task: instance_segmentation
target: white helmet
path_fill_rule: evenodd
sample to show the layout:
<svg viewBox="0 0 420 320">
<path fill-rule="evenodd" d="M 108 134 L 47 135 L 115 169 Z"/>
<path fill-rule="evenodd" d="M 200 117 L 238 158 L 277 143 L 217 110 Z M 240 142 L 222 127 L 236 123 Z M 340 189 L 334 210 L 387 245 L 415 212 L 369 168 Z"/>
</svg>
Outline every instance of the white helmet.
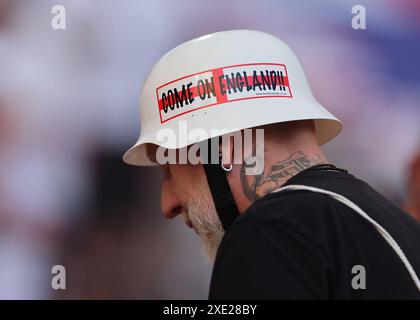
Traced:
<svg viewBox="0 0 420 320">
<path fill-rule="evenodd" d="M 212 129 L 220 128 L 232 132 L 247 128 L 288 121 L 313 119 L 319 144 L 323 144 L 337 135 L 341 131 L 342 123 L 317 102 L 314 98 L 301 65 L 292 50 L 284 43 L 270 34 L 249 30 L 235 30 L 214 33 L 191 40 L 180 45 L 163 56 L 152 69 L 144 84 L 140 99 L 140 113 L 141 125 L 140 136 L 135 145 L 124 154 L 123 159 L 126 163 L 136 165 L 152 165 L 146 154 L 146 144 L 151 143 L 167 148 L 181 148 L 200 141 L 187 141 L 183 139 L 160 141 L 156 138 L 159 130 L 166 128 L 178 132 L 180 121 L 188 123 L 188 130 L 202 129 L 209 132 L 209 139 L 221 134 L 211 134 Z"/>
<path fill-rule="evenodd" d="M 123 159 L 126 163 L 136 165 L 154 165 L 147 155 L 146 145 L 150 143 L 169 149 L 182 148 L 192 144 L 244 129 L 281 122 L 313 119 L 319 144 L 325 143 L 339 133 L 342 127 L 341 123 L 315 100 L 299 61 L 289 47 L 272 35 L 256 31 L 242 30 L 235 30 L 209 34 L 182 44 L 166 54 L 156 63 L 145 82 L 142 91 L 140 101 L 140 117 L 142 122 L 140 136 L 135 145 L 125 153 Z M 239 214 L 227 177 L 229 171 L 222 165 L 204 162 L 203 166 L 218 216 L 225 230 L 235 221 Z M 203 132 L 207 134 L 196 136 L 191 140 L 186 139 L 186 132 L 182 138 L 180 128 L 186 124 L 190 132 Z M 161 132 L 179 133 L 177 139 L 161 139 Z"/>
</svg>

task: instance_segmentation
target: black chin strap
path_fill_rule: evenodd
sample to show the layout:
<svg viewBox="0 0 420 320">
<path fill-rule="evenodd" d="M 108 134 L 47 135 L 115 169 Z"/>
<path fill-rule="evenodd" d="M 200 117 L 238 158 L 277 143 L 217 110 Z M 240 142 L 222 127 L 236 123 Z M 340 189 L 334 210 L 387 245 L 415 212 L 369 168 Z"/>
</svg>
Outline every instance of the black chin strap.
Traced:
<svg viewBox="0 0 420 320">
<path fill-rule="evenodd" d="M 209 140 L 208 153 L 209 164 L 203 164 L 204 169 L 215 206 L 220 220 L 222 225 L 225 230 L 230 226 L 239 215 L 239 213 L 226 177 L 227 173 L 222 167 L 221 159 L 219 156 L 219 164 L 214 164 L 210 163 L 210 154 L 211 144 Z"/>
</svg>

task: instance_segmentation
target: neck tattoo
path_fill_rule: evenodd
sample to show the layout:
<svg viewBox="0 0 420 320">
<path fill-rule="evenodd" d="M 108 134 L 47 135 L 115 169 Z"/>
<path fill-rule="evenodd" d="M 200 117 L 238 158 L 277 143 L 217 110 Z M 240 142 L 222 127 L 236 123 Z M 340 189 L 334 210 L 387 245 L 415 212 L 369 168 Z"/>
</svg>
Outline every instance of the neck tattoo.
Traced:
<svg viewBox="0 0 420 320">
<path fill-rule="evenodd" d="M 300 150 L 291 154 L 288 159 L 281 160 L 273 164 L 269 167 L 260 175 L 246 175 L 245 171 L 247 164 L 244 162 L 241 168 L 240 175 L 241 183 L 243 191 L 247 198 L 252 202 L 269 193 L 283 184 L 294 175 L 312 166 L 327 163 L 320 155 L 309 156 Z"/>
</svg>

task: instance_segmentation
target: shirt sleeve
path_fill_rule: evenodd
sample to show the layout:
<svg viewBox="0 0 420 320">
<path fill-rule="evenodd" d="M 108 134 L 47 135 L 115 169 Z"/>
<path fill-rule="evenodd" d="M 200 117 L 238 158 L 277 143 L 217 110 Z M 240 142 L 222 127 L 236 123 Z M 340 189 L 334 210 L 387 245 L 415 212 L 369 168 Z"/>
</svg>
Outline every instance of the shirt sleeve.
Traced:
<svg viewBox="0 0 420 320">
<path fill-rule="evenodd" d="M 228 232 L 222 242 L 215 261 L 209 295 L 209 299 L 329 299 L 329 268 L 324 250 L 310 239 L 290 222 L 284 219 L 276 219 L 260 217 L 256 213 L 255 216 L 245 219 L 232 227 Z"/>
</svg>

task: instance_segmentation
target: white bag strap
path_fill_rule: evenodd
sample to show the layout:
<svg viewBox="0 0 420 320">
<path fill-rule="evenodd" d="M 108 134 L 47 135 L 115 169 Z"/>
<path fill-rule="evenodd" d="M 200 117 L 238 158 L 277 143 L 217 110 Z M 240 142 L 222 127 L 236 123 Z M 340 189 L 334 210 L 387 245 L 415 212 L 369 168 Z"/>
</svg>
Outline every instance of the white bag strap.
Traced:
<svg viewBox="0 0 420 320">
<path fill-rule="evenodd" d="M 387 242 L 396 253 L 401 260 L 408 271 L 417 288 L 420 293 L 420 282 L 418 277 L 415 271 L 410 263 L 408 259 L 398 244 L 390 234 L 379 224 L 358 206 L 353 202 L 347 198 L 339 194 L 326 190 L 318 188 L 302 185 L 290 185 L 278 188 L 271 193 L 289 190 L 305 190 L 309 191 L 328 195 L 342 203 L 352 209 L 366 220 L 371 223 Z"/>
</svg>

